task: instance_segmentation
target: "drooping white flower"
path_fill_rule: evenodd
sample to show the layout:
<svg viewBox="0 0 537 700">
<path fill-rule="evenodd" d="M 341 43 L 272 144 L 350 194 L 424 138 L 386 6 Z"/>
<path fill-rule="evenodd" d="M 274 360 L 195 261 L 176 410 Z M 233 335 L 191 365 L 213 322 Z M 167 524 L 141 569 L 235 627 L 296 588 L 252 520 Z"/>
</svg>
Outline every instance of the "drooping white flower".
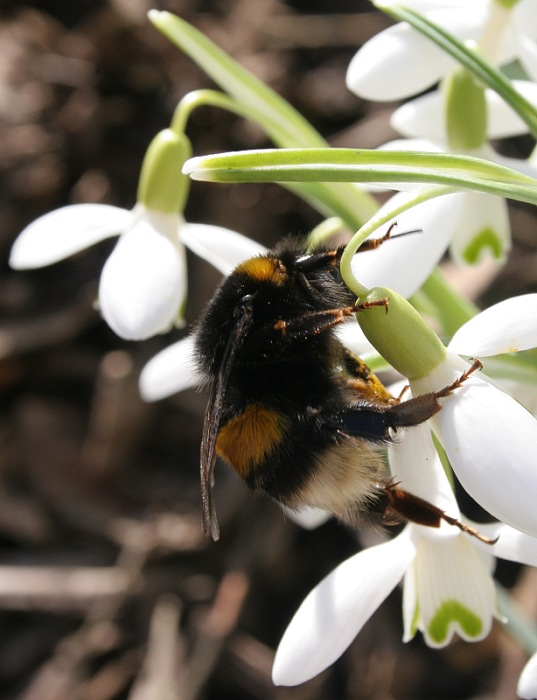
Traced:
<svg viewBox="0 0 537 700">
<path fill-rule="evenodd" d="M 363 45 L 352 59 L 347 72 L 347 87 L 362 98 L 379 101 L 398 100 L 424 91 L 439 81 L 455 68 L 456 62 L 432 42 L 406 23 L 399 23 L 381 32 Z M 482 56 L 494 65 L 503 65 L 518 58 L 532 79 L 537 79 L 537 21 L 537 4 L 535 0 L 520 0 L 512 9 L 495 0 L 406 0 L 405 5 L 423 14 L 463 42 L 471 41 L 476 44 Z"/>
<path fill-rule="evenodd" d="M 429 421 L 446 450 L 452 466 L 463 487 L 489 512 L 500 520 L 524 532 L 537 537 L 537 516 L 533 496 L 537 491 L 537 465 L 534 451 L 527 446 L 537 444 L 537 419 L 510 396 L 483 377 L 474 374 L 449 397 L 442 401 L 442 410 Z M 457 332 L 449 345 L 445 360 L 424 377 L 410 381 L 413 392 L 417 394 L 435 391 L 451 384 L 468 366 L 458 355 L 485 357 L 503 353 L 524 350 L 537 346 L 537 295 L 529 294 L 507 300 L 489 308 L 472 319 Z"/>
<path fill-rule="evenodd" d="M 139 340 L 167 330 L 174 324 L 181 323 L 181 310 L 185 300 L 187 280 L 184 243 L 199 253 L 212 241 L 213 249 L 222 249 L 222 264 L 225 264 L 227 248 L 235 246 L 240 235 L 221 227 L 186 223 L 179 214 L 160 212 L 139 204 L 132 210 L 101 204 L 79 204 L 65 207 L 49 213 L 33 222 L 21 232 L 15 241 L 10 255 L 10 265 L 16 269 L 30 269 L 52 264 L 109 237 L 119 236 L 118 242 L 104 266 L 99 286 L 99 306 L 104 319 L 119 336 L 132 340 Z"/>
<path fill-rule="evenodd" d="M 420 92 L 442 79 L 440 87 L 405 104 L 393 113 L 391 125 L 407 139 L 384 144 L 382 148 L 399 150 L 461 153 L 493 161 L 535 176 L 537 171 L 531 161 L 502 158 L 489 144 L 489 140 L 527 133 L 529 128 L 496 93 L 480 86 L 437 46 L 404 22 L 381 32 L 360 49 L 349 66 L 347 78 L 349 88 L 361 96 L 376 100 L 395 99 Z M 524 0 L 514 3 L 491 0 L 447 0 L 443 1 L 411 0 L 407 5 L 422 13 L 461 39 L 474 41 L 480 54 L 495 66 L 517 57 L 537 55 L 537 29 L 532 18 L 537 13 L 537 0 Z M 506 201 L 499 197 L 473 192 L 462 192 L 448 197 L 454 211 L 446 219 L 441 201 L 433 200 L 430 212 L 431 223 L 449 230 L 448 246 L 454 260 L 460 264 L 476 264 L 485 253 L 502 262 L 510 248 L 510 227 Z M 530 102 L 537 104 L 537 84 L 529 81 L 515 81 L 514 86 Z M 391 253 L 385 248 L 377 252 L 378 261 Z M 411 241 L 402 241 L 400 253 L 404 254 Z M 425 239 L 426 246 L 431 244 L 429 239 Z"/>
<path fill-rule="evenodd" d="M 403 579 L 403 605 L 404 641 L 410 640 L 419 629 L 429 645 L 436 647 L 446 646 L 455 634 L 469 641 L 483 639 L 490 630 L 493 619 L 498 616 L 492 572 L 495 556 L 533 565 L 537 565 L 537 540 L 504 525 L 478 526 L 487 535 L 500 538 L 494 545 L 484 544 L 443 522 L 439 530 L 410 524 L 393 540 L 364 550 L 337 567 L 305 599 L 287 629 L 278 647 L 273 670 L 273 681 L 279 685 L 297 685 L 313 677 L 333 663 L 346 649 L 372 614 Z M 449 515 L 459 517 L 458 509 L 426 426 L 420 426 L 409 431 L 405 439 L 390 449 L 390 463 L 401 486 L 446 510 Z"/>
</svg>

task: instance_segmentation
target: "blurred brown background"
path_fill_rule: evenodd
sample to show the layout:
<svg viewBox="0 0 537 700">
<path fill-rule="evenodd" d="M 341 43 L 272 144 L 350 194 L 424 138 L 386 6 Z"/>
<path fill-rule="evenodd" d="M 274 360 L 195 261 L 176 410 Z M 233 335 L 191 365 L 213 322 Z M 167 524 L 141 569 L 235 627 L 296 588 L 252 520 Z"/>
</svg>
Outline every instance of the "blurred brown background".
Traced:
<svg viewBox="0 0 537 700">
<path fill-rule="evenodd" d="M 137 374 L 149 358 L 182 335 L 179 331 L 138 344 L 122 342 L 107 328 L 93 308 L 100 269 L 115 241 L 102 243 L 50 268 L 15 274 L 6 263 L 16 233 L 37 216 L 71 202 L 105 202 L 129 208 L 134 204 L 139 166 L 150 138 L 167 125 L 179 97 L 211 82 L 148 23 L 145 12 L 152 7 L 173 11 L 190 21 L 286 97 L 334 144 L 374 147 L 394 136 L 387 121 L 393 105 L 368 105 L 345 90 L 345 69 L 356 48 L 390 22 L 363 0 L 302 1 L 250 0 L 175 0 L 151 5 L 142 0 L 47 0 L 28 2 L 0 0 L 0 497 L 0 698 L 30 700 L 256 700 L 269 698 L 303 700 L 512 697 L 524 656 L 499 630 L 479 645 L 454 644 L 442 651 L 428 650 L 419 638 L 403 646 L 399 590 L 371 620 L 347 654 L 325 674 L 297 689 L 273 688 L 270 675 L 273 652 L 296 606 L 321 577 L 360 546 L 354 535 L 333 522 L 309 533 L 286 521 L 278 507 L 252 498 L 229 470 L 218 469 L 217 503 L 223 536 L 218 544 L 203 541 L 200 526 L 198 456 L 204 396 L 190 392 L 147 406 L 138 397 Z M 308 230 L 320 220 L 317 214 L 282 188 L 266 185 L 222 186 L 194 183 L 186 212 L 189 220 L 225 225 L 271 246 L 282 234 Z M 196 111 L 187 129 L 197 154 L 269 145 L 258 128 L 220 111 L 206 108 Z M 518 206 L 513 217 L 517 245 L 508 267 L 487 294 L 488 301 L 535 288 L 535 228 L 528 211 Z M 191 256 L 188 320 L 192 324 L 220 278 L 207 264 Z M 498 571 L 504 585 L 511 586 L 530 616 L 535 612 L 535 577 L 503 564 Z M 507 145 L 511 154 L 523 153 L 528 144 L 523 140 Z"/>
</svg>

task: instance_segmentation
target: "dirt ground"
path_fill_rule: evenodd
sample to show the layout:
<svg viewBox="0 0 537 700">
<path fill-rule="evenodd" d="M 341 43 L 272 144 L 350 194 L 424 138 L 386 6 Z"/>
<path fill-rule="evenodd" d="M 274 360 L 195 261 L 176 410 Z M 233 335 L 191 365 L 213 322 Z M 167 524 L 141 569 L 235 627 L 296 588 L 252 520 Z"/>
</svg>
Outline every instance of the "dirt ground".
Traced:
<svg viewBox="0 0 537 700">
<path fill-rule="evenodd" d="M 181 336 L 180 330 L 138 344 L 119 340 L 101 321 L 93 306 L 101 267 L 115 242 L 104 242 L 53 266 L 29 272 L 13 272 L 6 262 L 16 234 L 38 215 L 72 202 L 102 202 L 130 208 L 134 204 L 139 167 L 147 144 L 155 133 L 166 126 L 180 96 L 212 83 L 148 23 L 146 0 L 0 0 L 0 468 L 0 698 L 26 700 L 349 700 L 511 698 L 525 657 L 497 626 L 487 640 L 473 645 L 455 642 L 441 652 L 428 649 L 419 638 L 403 646 L 399 589 L 381 607 L 342 659 L 320 677 L 294 689 L 274 688 L 270 678 L 274 650 L 297 605 L 324 574 L 380 533 L 353 534 L 333 521 L 312 532 L 300 530 L 267 500 L 253 499 L 230 471 L 218 468 L 217 504 L 222 530 L 220 543 L 209 543 L 201 536 L 198 468 L 204 396 L 190 391 L 149 406 L 140 400 L 136 380 L 146 360 Z M 292 102 L 333 144 L 373 148 L 394 136 L 387 120 L 393 104 L 369 104 L 349 94 L 344 85 L 345 68 L 357 47 L 390 22 L 363 0 L 304 1 L 250 0 L 171 0 L 156 5 L 185 17 Z M 225 186 L 194 183 L 186 212 L 189 220 L 228 226 L 271 246 L 283 233 L 307 231 L 319 221 L 318 214 L 281 187 L 264 185 Z M 472 289 L 485 302 L 536 289 L 537 249 L 533 214 L 527 207 L 512 207 L 514 247 L 509 263 L 490 288 Z M 196 154 L 268 146 L 260 130 L 227 113 L 205 108 L 196 112 L 187 129 Z M 219 280 L 217 272 L 191 255 L 187 322 L 193 323 Z M 501 563 L 497 574 L 530 616 L 536 615 L 536 573 Z M 503 146 L 509 154 L 524 154 L 528 142 L 520 138 Z"/>
</svg>

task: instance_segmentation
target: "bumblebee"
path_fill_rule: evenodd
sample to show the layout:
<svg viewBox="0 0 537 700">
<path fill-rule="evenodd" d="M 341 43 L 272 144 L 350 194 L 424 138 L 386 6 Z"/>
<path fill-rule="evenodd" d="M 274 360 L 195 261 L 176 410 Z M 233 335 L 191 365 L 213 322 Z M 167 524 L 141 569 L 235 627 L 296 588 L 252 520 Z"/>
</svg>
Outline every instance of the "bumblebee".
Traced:
<svg viewBox="0 0 537 700">
<path fill-rule="evenodd" d="M 438 392 L 421 395 L 404 402 L 394 399 L 367 365 L 343 346 L 335 335 L 336 327 L 358 311 L 367 311 L 367 304 L 356 306 L 354 296 L 341 279 L 339 264 L 344 247 L 309 251 L 298 239 L 285 239 L 276 249 L 241 263 L 220 285 L 201 318 L 194 336 L 200 369 L 208 380 L 210 393 L 204 421 L 200 466 L 204 534 L 218 540 L 219 530 L 212 499 L 215 460 L 217 455 L 232 466 L 252 491 L 268 495 L 294 511 L 307 506 L 325 509 L 341 520 L 356 527 L 366 512 L 375 512 L 390 518 L 407 519 L 439 528 L 442 519 L 473 534 L 480 535 L 431 504 L 399 488 L 387 475 L 384 450 L 400 429 L 415 427 L 442 409 L 439 399 L 450 395 L 478 366 L 478 361 L 454 383 Z M 357 252 L 369 251 L 390 237 L 390 230 L 384 238 L 365 242 Z"/>
</svg>

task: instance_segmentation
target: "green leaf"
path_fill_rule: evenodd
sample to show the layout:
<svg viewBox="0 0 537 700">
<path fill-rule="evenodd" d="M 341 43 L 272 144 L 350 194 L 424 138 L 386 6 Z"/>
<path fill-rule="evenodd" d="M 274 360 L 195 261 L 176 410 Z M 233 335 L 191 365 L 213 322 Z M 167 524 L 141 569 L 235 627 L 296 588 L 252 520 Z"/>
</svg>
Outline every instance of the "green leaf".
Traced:
<svg viewBox="0 0 537 700">
<path fill-rule="evenodd" d="M 184 172 L 194 179 L 221 182 L 370 182 L 387 184 L 411 183 L 443 186 L 447 190 L 466 190 L 482 192 L 531 203 L 537 205 L 537 180 L 514 170 L 480 158 L 440 153 L 357 149 L 308 149 L 269 149 L 238 152 L 194 158 L 185 163 Z"/>
</svg>

